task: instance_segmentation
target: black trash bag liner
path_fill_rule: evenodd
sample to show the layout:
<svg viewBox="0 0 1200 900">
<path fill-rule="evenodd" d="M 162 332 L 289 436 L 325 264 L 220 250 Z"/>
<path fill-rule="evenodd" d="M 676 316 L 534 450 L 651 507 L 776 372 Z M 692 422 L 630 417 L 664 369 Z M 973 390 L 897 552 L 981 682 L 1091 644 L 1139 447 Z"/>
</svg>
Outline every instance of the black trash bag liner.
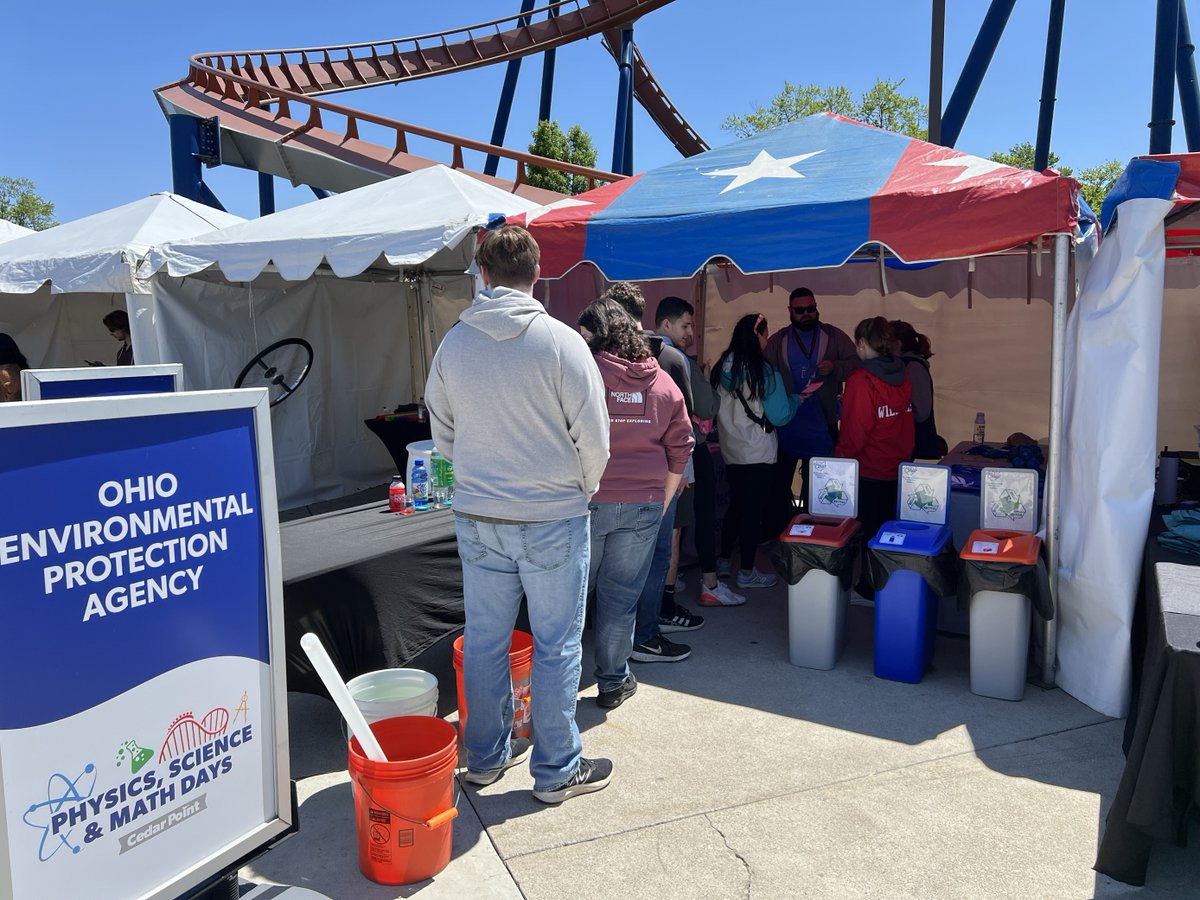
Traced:
<svg viewBox="0 0 1200 900">
<path fill-rule="evenodd" d="M 778 574 L 790 585 L 796 585 L 809 570 L 823 570 L 838 578 L 842 589 L 848 590 L 851 586 L 854 565 L 862 545 L 862 531 L 860 527 L 843 547 L 831 547 L 813 543 L 774 541 L 768 553 Z"/>
<path fill-rule="evenodd" d="M 909 570 L 921 574 L 932 591 L 940 596 L 950 596 L 956 592 L 959 578 L 959 559 L 952 537 L 936 555 L 930 556 L 868 547 L 865 579 L 868 586 L 877 591 L 885 587 L 893 572 L 901 570 Z"/>
<path fill-rule="evenodd" d="M 1044 559 L 1040 558 L 1036 564 L 1008 563 L 996 560 L 962 560 L 961 581 L 958 591 L 958 606 L 960 610 L 968 610 L 971 596 L 980 591 L 1001 591 L 1021 594 L 1029 598 L 1034 609 L 1044 621 L 1055 618 L 1047 568 Z"/>
</svg>

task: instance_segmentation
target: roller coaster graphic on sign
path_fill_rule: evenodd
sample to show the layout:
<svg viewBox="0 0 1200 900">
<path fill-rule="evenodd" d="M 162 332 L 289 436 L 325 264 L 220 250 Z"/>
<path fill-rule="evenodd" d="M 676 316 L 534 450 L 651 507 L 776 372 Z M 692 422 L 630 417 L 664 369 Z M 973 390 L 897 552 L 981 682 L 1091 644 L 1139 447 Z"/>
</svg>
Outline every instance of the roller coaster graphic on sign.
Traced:
<svg viewBox="0 0 1200 900">
<path fill-rule="evenodd" d="M 214 738 L 224 735 L 228 729 L 230 716 L 228 709 L 224 707 L 216 707 L 208 712 L 198 722 L 190 710 L 174 720 L 163 742 L 158 758 L 159 763 L 176 757 L 201 746 Z"/>
<path fill-rule="evenodd" d="M 218 119 L 221 135 L 221 162 L 329 190 L 342 191 L 439 163 L 407 152 L 409 137 L 431 141 L 450 149 L 450 166 L 485 181 L 543 203 L 559 196 L 526 184 L 529 165 L 583 176 L 592 185 L 620 180 L 622 175 L 569 164 L 414 125 L 319 99 L 323 95 L 419 79 L 515 60 L 600 34 L 613 59 L 620 57 L 620 28 L 645 14 L 670 4 L 671 0 L 561 0 L 527 12 L 463 28 L 379 42 L 305 48 L 215 52 L 193 55 L 186 78 L 154 91 L 164 114 Z M 683 156 L 692 156 L 709 148 L 666 95 L 634 45 L 632 75 L 634 96 Z M 515 181 L 466 170 L 463 150 L 492 155 L 516 164 Z M 391 138 L 384 144 L 360 139 L 360 122 Z"/>
</svg>

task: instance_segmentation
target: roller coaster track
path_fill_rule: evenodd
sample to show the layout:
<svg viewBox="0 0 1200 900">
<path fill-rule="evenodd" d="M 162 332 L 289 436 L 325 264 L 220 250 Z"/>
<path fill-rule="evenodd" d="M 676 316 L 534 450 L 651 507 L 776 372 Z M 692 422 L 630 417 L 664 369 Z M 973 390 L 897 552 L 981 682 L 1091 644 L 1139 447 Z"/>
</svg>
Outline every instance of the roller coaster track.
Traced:
<svg viewBox="0 0 1200 900">
<path fill-rule="evenodd" d="M 409 151 L 410 137 L 450 149 L 450 165 L 485 181 L 541 202 L 559 196 L 527 184 L 529 166 L 535 166 L 581 176 L 592 186 L 621 179 L 620 175 L 551 160 L 342 106 L 321 98 L 328 94 L 431 77 L 518 59 L 601 33 L 613 58 L 618 55 L 620 26 L 665 5 L 672 0 L 561 0 L 536 10 L 464 28 L 388 41 L 322 47 L 204 53 L 191 57 L 187 78 L 158 88 L 155 93 L 164 113 L 219 118 L 223 162 L 329 190 L 343 191 L 438 163 Z M 708 148 L 666 96 L 635 47 L 634 94 L 662 131 L 685 156 Z M 466 170 L 464 150 L 493 155 L 515 162 L 515 181 Z M 360 124 L 370 129 L 373 141 L 360 137 Z"/>
</svg>

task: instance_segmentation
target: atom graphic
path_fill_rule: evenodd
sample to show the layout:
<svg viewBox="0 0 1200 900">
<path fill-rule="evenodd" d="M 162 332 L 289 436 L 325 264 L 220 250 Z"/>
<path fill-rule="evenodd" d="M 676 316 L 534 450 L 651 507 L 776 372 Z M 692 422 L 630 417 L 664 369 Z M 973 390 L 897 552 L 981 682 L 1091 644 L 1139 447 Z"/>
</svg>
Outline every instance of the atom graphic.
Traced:
<svg viewBox="0 0 1200 900">
<path fill-rule="evenodd" d="M 89 763 L 78 777 L 71 779 L 60 773 L 53 774 L 48 778 L 46 791 L 47 799 L 31 805 L 22 818 L 26 824 L 42 831 L 38 853 L 40 862 L 48 861 L 64 846 L 70 848 L 72 853 L 80 852 L 81 847 L 70 842 L 71 830 L 52 835 L 52 817 L 65 806 L 81 802 L 90 797 L 95 787 L 97 773 L 94 764 Z M 92 777 L 86 789 L 81 790 L 80 783 L 89 773 Z M 61 794 L 55 795 L 56 785 L 61 785 Z M 31 816 L 45 821 L 30 821 Z M 47 841 L 52 845 L 47 852 Z"/>
</svg>

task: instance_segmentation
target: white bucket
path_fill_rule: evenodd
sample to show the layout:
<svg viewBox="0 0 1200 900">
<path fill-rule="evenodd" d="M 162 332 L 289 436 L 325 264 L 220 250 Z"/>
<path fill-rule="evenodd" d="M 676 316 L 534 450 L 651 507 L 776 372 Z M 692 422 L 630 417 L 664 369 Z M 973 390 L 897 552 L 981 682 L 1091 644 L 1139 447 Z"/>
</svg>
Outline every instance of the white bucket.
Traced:
<svg viewBox="0 0 1200 900">
<path fill-rule="evenodd" d="M 414 464 L 417 459 L 423 460 L 425 469 L 430 479 L 432 479 L 432 454 L 435 447 L 434 440 L 423 440 L 410 443 L 406 446 L 408 462 L 408 469 L 406 476 L 405 483 L 411 495 L 412 475 Z"/>
<path fill-rule="evenodd" d="M 438 701 L 438 682 L 436 676 L 422 670 L 403 668 L 396 668 L 365 673 L 354 678 L 346 686 L 368 723 L 401 716 L 420 715 L 436 716 Z"/>
</svg>

